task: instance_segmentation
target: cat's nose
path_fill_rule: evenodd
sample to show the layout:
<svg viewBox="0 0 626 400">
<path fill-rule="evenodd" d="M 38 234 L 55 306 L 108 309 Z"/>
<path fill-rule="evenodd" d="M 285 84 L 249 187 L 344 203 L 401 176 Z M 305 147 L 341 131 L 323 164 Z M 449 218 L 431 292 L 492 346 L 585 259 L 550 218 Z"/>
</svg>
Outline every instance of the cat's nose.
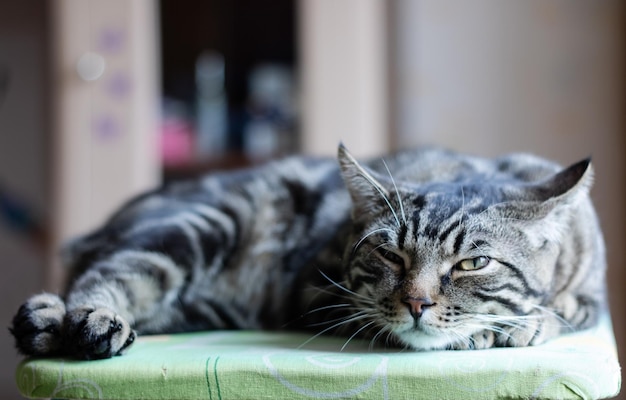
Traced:
<svg viewBox="0 0 626 400">
<path fill-rule="evenodd" d="M 410 312 L 413 318 L 416 319 L 420 318 L 425 308 L 431 307 L 435 305 L 431 299 L 425 298 L 419 298 L 411 297 L 407 296 L 401 300 L 408 306 Z"/>
</svg>

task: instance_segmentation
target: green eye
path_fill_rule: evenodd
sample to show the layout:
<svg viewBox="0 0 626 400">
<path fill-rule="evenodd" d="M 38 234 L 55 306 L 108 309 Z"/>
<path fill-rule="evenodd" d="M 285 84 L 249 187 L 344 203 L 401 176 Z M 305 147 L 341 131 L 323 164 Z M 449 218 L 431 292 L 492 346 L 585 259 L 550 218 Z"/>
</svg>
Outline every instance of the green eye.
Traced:
<svg viewBox="0 0 626 400">
<path fill-rule="evenodd" d="M 480 256 L 472 259 L 466 259 L 459 262 L 456 266 L 459 269 L 465 271 L 472 271 L 481 269 L 487 266 L 491 261 L 488 257 L 484 256 Z"/>
</svg>

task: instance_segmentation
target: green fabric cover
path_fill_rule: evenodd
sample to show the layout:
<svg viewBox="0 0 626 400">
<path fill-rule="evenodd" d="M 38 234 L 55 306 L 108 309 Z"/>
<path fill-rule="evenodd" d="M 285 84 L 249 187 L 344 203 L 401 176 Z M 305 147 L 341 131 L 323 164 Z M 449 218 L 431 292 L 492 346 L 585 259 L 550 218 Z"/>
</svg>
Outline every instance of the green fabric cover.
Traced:
<svg viewBox="0 0 626 400">
<path fill-rule="evenodd" d="M 420 352 L 370 349 L 368 342 L 351 341 L 343 351 L 339 351 L 346 341 L 342 338 L 319 337 L 303 345 L 310 337 L 305 334 L 240 331 L 228 331 L 141 337 L 125 356 L 105 360 L 84 362 L 58 359 L 26 359 L 17 367 L 16 380 L 23 396 L 36 398 L 153 399 L 230 399 L 367 398 L 380 399 L 557 398 L 562 399 L 611 397 L 619 392 L 621 378 L 610 321 L 607 317 L 598 328 L 564 336 L 541 346 L 526 348 L 506 348 L 477 351 L 452 351 Z"/>
</svg>

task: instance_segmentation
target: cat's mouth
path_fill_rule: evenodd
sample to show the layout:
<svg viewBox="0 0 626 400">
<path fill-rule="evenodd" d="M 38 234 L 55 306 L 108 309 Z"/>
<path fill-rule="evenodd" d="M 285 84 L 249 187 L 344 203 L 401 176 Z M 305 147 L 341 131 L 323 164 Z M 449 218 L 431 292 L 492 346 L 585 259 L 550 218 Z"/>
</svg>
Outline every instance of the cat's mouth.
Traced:
<svg viewBox="0 0 626 400">
<path fill-rule="evenodd" d="M 402 331 L 408 334 L 419 334 L 431 336 L 435 336 L 442 335 L 440 334 L 446 330 L 440 327 L 436 327 L 428 324 L 419 319 L 413 321 L 411 326 Z"/>
<path fill-rule="evenodd" d="M 431 335 L 435 336 L 440 334 L 445 328 L 435 323 L 436 317 L 432 310 L 425 310 L 424 312 L 417 314 L 410 313 L 405 318 L 405 322 L 398 327 L 399 330 L 409 332 L 419 332 L 427 335 Z"/>
</svg>

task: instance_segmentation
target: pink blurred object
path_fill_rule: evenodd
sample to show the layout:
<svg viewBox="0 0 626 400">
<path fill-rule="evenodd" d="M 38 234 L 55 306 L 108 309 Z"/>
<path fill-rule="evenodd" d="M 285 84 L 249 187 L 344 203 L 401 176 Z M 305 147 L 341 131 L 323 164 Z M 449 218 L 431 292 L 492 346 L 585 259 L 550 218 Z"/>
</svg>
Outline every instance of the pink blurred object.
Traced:
<svg viewBox="0 0 626 400">
<path fill-rule="evenodd" d="M 194 141 L 193 139 L 194 135 L 190 124 L 178 119 L 171 118 L 163 121 L 161 129 L 161 156 L 163 163 L 167 166 L 184 164 L 190 162 L 193 156 Z"/>
</svg>

